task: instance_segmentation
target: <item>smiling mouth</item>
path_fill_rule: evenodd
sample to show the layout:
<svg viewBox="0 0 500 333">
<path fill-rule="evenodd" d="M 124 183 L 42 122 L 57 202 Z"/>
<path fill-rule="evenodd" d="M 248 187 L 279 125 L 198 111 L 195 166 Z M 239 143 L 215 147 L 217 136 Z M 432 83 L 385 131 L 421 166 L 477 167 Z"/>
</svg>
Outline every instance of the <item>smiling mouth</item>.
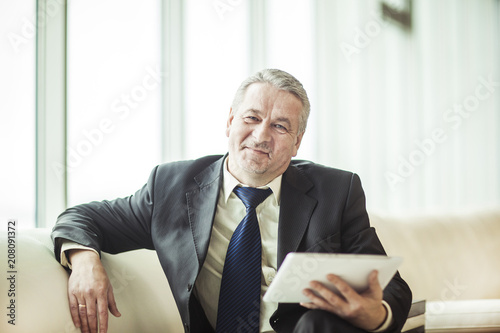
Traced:
<svg viewBox="0 0 500 333">
<path fill-rule="evenodd" d="M 256 154 L 265 155 L 269 155 L 270 153 L 269 151 L 260 149 L 258 148 L 247 147 L 249 146 L 243 148 L 247 149 Z"/>
</svg>

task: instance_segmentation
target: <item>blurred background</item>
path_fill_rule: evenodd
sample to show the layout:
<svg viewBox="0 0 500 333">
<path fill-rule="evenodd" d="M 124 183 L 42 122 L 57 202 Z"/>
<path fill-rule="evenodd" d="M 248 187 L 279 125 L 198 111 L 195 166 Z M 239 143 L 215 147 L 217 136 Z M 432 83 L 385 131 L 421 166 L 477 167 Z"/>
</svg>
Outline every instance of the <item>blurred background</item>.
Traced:
<svg viewBox="0 0 500 333">
<path fill-rule="evenodd" d="M 500 0 L 491 0 L 169 0 L 37 0 L 0 1 L 0 219 L 18 218 L 20 227 L 51 227 L 62 210 L 75 204 L 130 195 L 145 183 L 152 168 L 160 163 L 226 152 L 225 124 L 234 93 L 242 80 L 262 68 L 280 68 L 296 76 L 308 91 L 312 108 L 307 131 L 297 157 L 358 173 L 363 181 L 369 211 L 381 214 L 407 214 L 480 210 L 500 206 Z"/>
</svg>

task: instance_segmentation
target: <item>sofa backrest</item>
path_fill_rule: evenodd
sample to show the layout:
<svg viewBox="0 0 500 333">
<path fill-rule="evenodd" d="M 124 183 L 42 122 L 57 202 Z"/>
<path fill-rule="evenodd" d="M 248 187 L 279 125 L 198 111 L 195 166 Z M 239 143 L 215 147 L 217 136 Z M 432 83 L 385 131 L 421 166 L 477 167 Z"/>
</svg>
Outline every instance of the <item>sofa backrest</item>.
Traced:
<svg viewBox="0 0 500 333">
<path fill-rule="evenodd" d="M 392 217 L 370 214 L 371 223 L 375 228 L 386 250 L 389 255 L 405 257 L 400 270 L 401 275 L 408 283 L 413 291 L 414 299 L 423 299 L 440 301 L 492 298 L 500 298 L 500 210 L 490 210 L 465 214 L 401 217 Z"/>
</svg>

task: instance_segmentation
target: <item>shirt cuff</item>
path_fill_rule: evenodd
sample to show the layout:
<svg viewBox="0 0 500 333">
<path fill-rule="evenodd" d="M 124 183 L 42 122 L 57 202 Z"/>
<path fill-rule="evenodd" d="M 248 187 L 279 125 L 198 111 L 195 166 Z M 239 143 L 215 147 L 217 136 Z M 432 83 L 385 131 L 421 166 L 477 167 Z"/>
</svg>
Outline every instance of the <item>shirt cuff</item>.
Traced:
<svg viewBox="0 0 500 333">
<path fill-rule="evenodd" d="M 387 315 L 385 320 L 380 327 L 379 327 L 375 330 L 369 332 L 375 332 L 373 333 L 379 332 L 383 332 L 389 328 L 389 327 L 393 322 L 393 316 L 391 308 L 389 304 L 384 300 L 382 300 L 382 305 L 386 308 L 387 312 Z"/>
<path fill-rule="evenodd" d="M 72 269 L 71 263 L 69 261 L 67 256 L 66 255 L 66 251 L 74 249 L 90 250 L 95 252 L 97 255 L 98 253 L 95 249 L 88 247 L 82 245 L 68 240 L 62 240 L 60 258 L 60 262 L 62 266 L 67 267 L 70 269 Z"/>
</svg>

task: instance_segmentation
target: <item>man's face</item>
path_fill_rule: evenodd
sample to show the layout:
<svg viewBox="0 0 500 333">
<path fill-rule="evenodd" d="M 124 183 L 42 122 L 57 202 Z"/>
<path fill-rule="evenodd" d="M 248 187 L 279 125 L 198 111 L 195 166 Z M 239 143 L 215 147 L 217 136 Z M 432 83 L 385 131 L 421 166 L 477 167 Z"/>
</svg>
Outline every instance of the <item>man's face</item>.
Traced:
<svg viewBox="0 0 500 333">
<path fill-rule="evenodd" d="M 248 87 L 243 100 L 235 111 L 231 109 L 227 123 L 226 134 L 229 139 L 229 154 L 228 167 L 231 174 L 241 182 L 251 186 L 262 186 L 283 173 L 287 168 L 292 157 L 296 156 L 303 134 L 298 134 L 299 120 L 302 108 L 302 103 L 296 96 L 288 92 L 280 90 L 269 84 L 263 83 L 254 83 Z"/>
</svg>

